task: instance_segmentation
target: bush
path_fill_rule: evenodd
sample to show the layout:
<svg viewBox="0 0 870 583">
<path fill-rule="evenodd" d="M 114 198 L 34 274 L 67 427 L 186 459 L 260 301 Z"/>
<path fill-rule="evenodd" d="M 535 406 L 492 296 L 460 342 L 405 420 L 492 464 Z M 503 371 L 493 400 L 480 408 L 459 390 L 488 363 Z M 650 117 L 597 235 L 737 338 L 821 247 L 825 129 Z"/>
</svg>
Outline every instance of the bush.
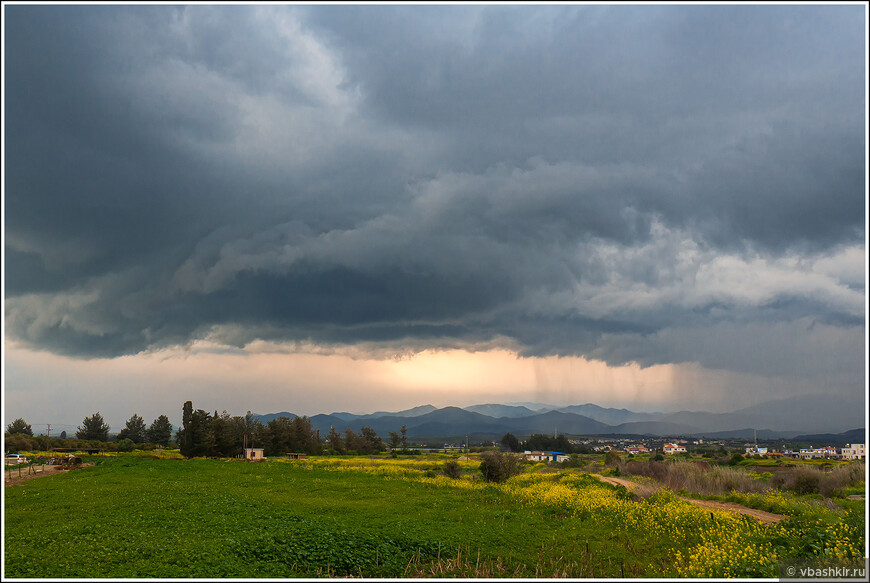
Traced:
<svg viewBox="0 0 870 583">
<path fill-rule="evenodd" d="M 448 478 L 456 479 L 460 477 L 462 473 L 461 467 L 456 460 L 448 460 L 444 465 L 443 472 Z"/>
<path fill-rule="evenodd" d="M 562 462 L 562 467 L 569 468 L 577 468 L 584 467 L 585 463 L 578 454 L 570 454 L 568 459 Z"/>
<path fill-rule="evenodd" d="M 865 480 L 865 464 L 860 462 L 836 467 L 831 471 L 823 475 L 819 483 L 820 492 L 824 497 L 842 496 L 842 490 L 847 487 L 858 483 Z"/>
<path fill-rule="evenodd" d="M 611 450 L 605 455 L 604 462 L 604 466 L 614 466 L 618 464 L 621 460 L 620 456 L 615 451 Z"/>
<path fill-rule="evenodd" d="M 519 458 L 513 455 L 490 451 L 481 454 L 481 463 L 479 468 L 482 473 L 485 480 L 492 482 L 502 482 L 521 473 L 521 467 Z"/>
<path fill-rule="evenodd" d="M 795 472 L 791 481 L 786 487 L 798 494 L 810 494 L 820 492 L 821 472 L 812 468 L 802 468 Z"/>
</svg>

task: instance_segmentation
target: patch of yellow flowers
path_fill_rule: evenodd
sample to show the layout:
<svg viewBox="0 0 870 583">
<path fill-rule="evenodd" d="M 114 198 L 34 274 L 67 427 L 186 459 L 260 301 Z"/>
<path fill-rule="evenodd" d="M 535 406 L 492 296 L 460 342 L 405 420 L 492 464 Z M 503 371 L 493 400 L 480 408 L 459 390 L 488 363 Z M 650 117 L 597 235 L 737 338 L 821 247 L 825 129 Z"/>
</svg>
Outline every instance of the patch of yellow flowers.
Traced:
<svg viewBox="0 0 870 583">
<path fill-rule="evenodd" d="M 438 487 L 468 490 L 495 488 L 526 506 L 551 510 L 578 520 L 596 523 L 626 535 L 633 535 L 662 543 L 672 549 L 673 575 L 692 578 L 776 576 L 780 550 L 772 542 L 796 534 L 787 524 L 765 525 L 740 514 L 724 511 L 703 509 L 681 500 L 671 492 L 662 491 L 643 501 L 634 501 L 604 484 L 578 474 L 521 474 L 502 484 L 491 484 L 467 476 L 460 479 L 451 479 L 443 475 L 427 476 L 423 472 L 433 469 L 433 461 L 409 459 L 390 460 L 361 458 L 312 458 L 291 462 L 308 468 L 335 471 L 362 472 L 387 478 L 421 482 Z M 812 551 L 815 555 L 836 558 L 859 558 L 863 556 L 864 532 L 845 520 L 826 525 L 820 520 L 809 525 L 818 541 Z M 775 490 L 753 495 L 755 504 L 786 514 L 793 513 L 801 503 Z M 464 470 L 477 469 L 478 461 L 457 460 Z"/>
</svg>

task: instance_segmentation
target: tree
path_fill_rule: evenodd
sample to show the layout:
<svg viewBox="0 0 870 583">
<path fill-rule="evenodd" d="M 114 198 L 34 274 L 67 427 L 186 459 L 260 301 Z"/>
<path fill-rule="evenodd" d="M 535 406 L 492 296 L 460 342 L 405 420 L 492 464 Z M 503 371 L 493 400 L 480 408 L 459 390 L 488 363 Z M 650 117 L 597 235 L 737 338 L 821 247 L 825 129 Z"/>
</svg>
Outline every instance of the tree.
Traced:
<svg viewBox="0 0 870 583">
<path fill-rule="evenodd" d="M 604 465 L 608 467 L 616 466 L 620 463 L 621 459 L 618 453 L 614 450 L 611 450 L 606 453 L 604 460 Z"/>
<path fill-rule="evenodd" d="M 458 479 L 462 473 L 462 469 L 459 463 L 455 460 L 450 460 L 445 463 L 443 471 L 446 476 L 453 479 Z"/>
<path fill-rule="evenodd" d="M 62 439 L 67 439 L 67 432 L 64 430 L 62 430 L 60 435 L 59 438 Z"/>
<path fill-rule="evenodd" d="M 162 414 L 155 419 L 146 431 L 145 435 L 148 442 L 164 446 L 167 446 L 172 436 L 172 426 L 167 416 Z"/>
<path fill-rule="evenodd" d="M 482 473 L 485 480 L 493 482 L 502 482 L 513 476 L 518 475 L 522 471 L 519 459 L 517 456 L 492 451 L 488 451 L 481 454 L 481 463 L 479 468 Z"/>
<path fill-rule="evenodd" d="M 11 435 L 20 434 L 22 435 L 33 436 L 31 425 L 27 424 L 23 418 L 18 418 L 11 423 L 7 427 L 6 432 Z"/>
<path fill-rule="evenodd" d="M 214 438 L 211 428 L 212 417 L 209 413 L 200 409 L 192 411 L 192 401 L 186 401 L 183 407 L 183 426 L 180 432 L 179 441 L 182 455 L 188 457 L 208 456 L 213 452 Z"/>
<path fill-rule="evenodd" d="M 327 441 L 331 449 L 339 453 L 344 453 L 345 449 L 344 443 L 340 435 L 333 426 L 331 426 L 328 434 Z"/>
<path fill-rule="evenodd" d="M 366 443 L 366 450 L 371 452 L 384 451 L 386 448 L 382 440 L 372 428 L 367 426 L 361 428 L 362 436 Z"/>
<path fill-rule="evenodd" d="M 178 441 L 180 448 L 182 454 L 189 457 L 189 453 L 192 449 L 192 442 L 191 421 L 193 412 L 192 401 L 187 401 L 183 404 L 182 427 L 179 431 L 178 436 Z"/>
<path fill-rule="evenodd" d="M 506 433 L 501 439 L 501 443 L 503 447 L 507 450 L 511 452 L 520 452 L 520 443 L 517 437 L 510 433 Z"/>
<path fill-rule="evenodd" d="M 401 442 L 401 438 L 397 432 L 393 431 L 389 432 L 390 440 L 390 448 L 394 450 L 398 448 Z"/>
<path fill-rule="evenodd" d="M 401 444 L 403 449 L 407 449 L 407 429 L 406 425 L 403 424 L 400 429 L 401 437 Z"/>
<path fill-rule="evenodd" d="M 120 431 L 116 437 L 119 442 L 124 439 L 128 439 L 135 443 L 144 443 L 146 438 L 146 427 L 143 418 L 137 414 L 134 414 L 126 423 L 125 428 Z"/>
<path fill-rule="evenodd" d="M 366 440 L 348 427 L 345 431 L 344 444 L 347 451 L 356 453 L 365 452 L 367 447 Z"/>
<path fill-rule="evenodd" d="M 108 433 L 110 428 L 105 422 L 100 412 L 96 412 L 92 416 L 84 418 L 82 426 L 79 426 L 76 435 L 78 439 L 102 441 L 108 441 Z"/>
</svg>

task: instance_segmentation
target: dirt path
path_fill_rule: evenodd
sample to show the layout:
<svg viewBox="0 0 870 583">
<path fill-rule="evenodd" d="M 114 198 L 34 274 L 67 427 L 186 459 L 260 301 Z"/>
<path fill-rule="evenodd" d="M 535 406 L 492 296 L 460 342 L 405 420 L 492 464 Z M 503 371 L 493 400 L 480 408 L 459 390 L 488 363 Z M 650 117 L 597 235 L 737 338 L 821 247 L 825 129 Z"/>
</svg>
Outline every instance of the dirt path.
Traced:
<svg viewBox="0 0 870 583">
<path fill-rule="evenodd" d="M 681 496 L 677 496 L 682 500 L 702 508 L 706 508 L 712 510 L 720 510 L 744 514 L 756 519 L 763 523 L 776 523 L 784 519 L 785 516 L 746 507 L 736 503 L 694 499 Z M 642 493 L 639 491 L 650 487 L 632 481 L 620 478 L 603 476 L 598 475 L 598 479 L 610 484 L 623 486 L 632 492 Z"/>
<path fill-rule="evenodd" d="M 4 486 L 11 486 L 18 485 L 31 479 L 53 475 L 70 471 L 62 466 L 44 465 L 44 471 L 41 471 L 28 473 L 27 468 L 22 468 L 20 477 L 17 469 L 9 470 L 4 470 Z M 80 467 L 94 466 L 93 462 L 82 464 Z M 38 470 L 43 470 L 42 466 L 38 466 Z"/>
<path fill-rule="evenodd" d="M 783 520 L 785 516 L 746 507 L 735 503 L 694 499 L 678 496 L 683 500 L 700 507 L 712 510 L 722 510 L 744 514 L 756 519 L 763 523 L 772 524 Z"/>
</svg>

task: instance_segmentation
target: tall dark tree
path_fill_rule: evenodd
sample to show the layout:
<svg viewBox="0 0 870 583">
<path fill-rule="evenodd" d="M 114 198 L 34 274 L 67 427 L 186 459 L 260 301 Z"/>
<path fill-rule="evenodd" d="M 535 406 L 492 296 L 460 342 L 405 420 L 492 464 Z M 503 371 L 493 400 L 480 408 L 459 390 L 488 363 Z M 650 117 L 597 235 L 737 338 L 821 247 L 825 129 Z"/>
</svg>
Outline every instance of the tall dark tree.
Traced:
<svg viewBox="0 0 870 583">
<path fill-rule="evenodd" d="M 276 455 L 280 453 L 287 453 L 292 451 L 296 451 L 292 425 L 289 417 L 284 416 L 272 419 L 267 424 L 269 438 L 268 442 L 262 445 L 267 456 Z"/>
<path fill-rule="evenodd" d="M 119 442 L 124 439 L 128 439 L 135 443 L 144 443 L 146 439 L 146 426 L 143 418 L 137 414 L 134 414 L 126 423 L 125 427 L 118 433 L 116 438 Z"/>
<path fill-rule="evenodd" d="M 314 428 L 310 420 L 307 416 L 297 416 L 291 422 L 292 441 L 291 443 L 292 451 L 308 453 L 314 455 L 321 453 L 321 448 L 319 431 Z"/>
<path fill-rule="evenodd" d="M 183 406 L 182 425 L 178 433 L 178 441 L 180 448 L 182 454 L 189 457 L 189 454 L 192 450 L 192 438 L 191 423 L 193 411 L 192 401 L 186 401 Z"/>
<path fill-rule="evenodd" d="M 104 441 L 108 441 L 108 433 L 110 428 L 105 422 L 101 414 L 97 412 L 91 416 L 84 418 L 82 426 L 79 426 L 76 435 L 77 439 Z"/>
<path fill-rule="evenodd" d="M 503 447 L 507 450 L 511 452 L 519 452 L 521 445 L 517 437 L 511 433 L 506 433 L 501 439 L 501 443 Z"/>
<path fill-rule="evenodd" d="M 367 448 L 366 440 L 361 436 L 354 432 L 350 427 L 345 430 L 344 443 L 347 452 L 353 452 L 358 453 L 365 452 Z"/>
<path fill-rule="evenodd" d="M 212 455 L 223 457 L 232 457 L 242 453 L 243 444 L 242 439 L 243 432 L 240 429 L 240 425 L 241 417 L 231 417 L 228 412 L 224 410 L 219 416 L 216 410 L 212 422 L 212 432 L 214 440 L 214 445 Z"/>
<path fill-rule="evenodd" d="M 362 436 L 366 443 L 366 450 L 370 452 L 384 451 L 386 448 L 382 440 L 371 427 L 362 427 L 361 430 Z"/>
<path fill-rule="evenodd" d="M 27 424 L 23 418 L 18 418 L 8 425 L 6 429 L 6 432 L 11 435 L 18 434 L 32 436 L 33 434 L 32 430 L 31 425 Z"/>
<path fill-rule="evenodd" d="M 399 434 L 394 431 L 389 432 L 390 442 L 390 448 L 394 450 L 398 448 L 401 442 L 401 438 Z"/>
<path fill-rule="evenodd" d="M 179 441 L 181 452 L 185 457 L 192 457 L 207 456 L 213 453 L 214 439 L 211 426 L 212 417 L 209 413 L 200 409 L 192 411 L 192 401 L 186 401 L 183 408 L 183 426 L 180 432 Z"/>
<path fill-rule="evenodd" d="M 164 446 L 167 446 L 172 436 L 172 426 L 167 416 L 162 414 L 155 419 L 146 431 L 146 438 L 148 442 Z"/>
<path fill-rule="evenodd" d="M 188 457 L 202 457 L 212 455 L 214 447 L 214 437 L 211 426 L 212 422 L 211 414 L 201 409 L 198 409 L 191 414 L 191 450 Z"/>
<path fill-rule="evenodd" d="M 403 424 L 400 429 L 401 437 L 401 444 L 403 449 L 407 449 L 407 429 L 406 425 Z"/>
<path fill-rule="evenodd" d="M 331 426 L 328 434 L 327 441 L 331 449 L 339 453 L 345 453 L 345 445 L 340 435 L 333 426 Z"/>
<path fill-rule="evenodd" d="M 63 431 L 61 431 L 59 438 L 62 439 L 67 439 L 67 433 L 64 429 Z"/>
</svg>

